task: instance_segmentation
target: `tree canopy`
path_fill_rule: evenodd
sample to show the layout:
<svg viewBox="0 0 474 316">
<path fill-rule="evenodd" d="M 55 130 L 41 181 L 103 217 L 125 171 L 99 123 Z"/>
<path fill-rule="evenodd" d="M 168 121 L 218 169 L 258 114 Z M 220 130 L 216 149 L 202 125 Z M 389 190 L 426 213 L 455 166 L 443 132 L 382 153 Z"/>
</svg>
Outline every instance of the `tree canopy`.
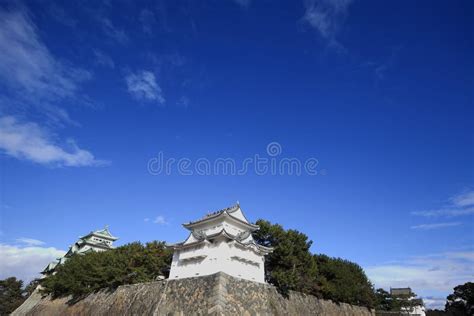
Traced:
<svg viewBox="0 0 474 316">
<path fill-rule="evenodd" d="M 273 224 L 264 220 L 259 220 L 255 223 L 260 226 L 260 230 L 256 231 L 253 236 L 256 242 L 268 247 L 274 247 L 274 251 L 268 255 L 265 261 L 265 268 L 267 280 L 279 288 L 285 295 L 289 290 L 293 290 L 317 295 L 317 266 L 309 250 L 312 244 L 306 235 L 295 230 L 284 230 L 282 226 L 277 224 Z"/>
<path fill-rule="evenodd" d="M 390 311 L 394 310 L 393 301 L 392 297 L 391 297 L 390 293 L 381 288 L 380 288 L 375 291 L 375 306 L 376 310 L 381 311 Z"/>
<path fill-rule="evenodd" d="M 320 290 L 323 298 L 332 300 L 336 302 L 343 302 L 351 304 L 373 307 L 375 300 L 373 286 L 366 275 L 362 268 L 357 264 L 341 258 L 332 258 L 325 255 L 315 255 L 314 258 L 317 264 L 319 271 Z"/>
<path fill-rule="evenodd" d="M 23 286 L 23 281 L 19 280 L 14 277 L 10 277 L 0 281 L 0 315 L 7 315 L 14 311 L 18 307 L 23 303 L 26 297 L 25 289 L 24 291 Z"/>
<path fill-rule="evenodd" d="M 403 312 L 413 312 L 414 308 L 417 306 L 423 305 L 423 299 L 416 299 L 416 294 L 412 292 L 406 295 L 393 295 L 381 288 L 380 288 L 375 291 L 375 306 L 376 310 L 380 311 Z"/>
<path fill-rule="evenodd" d="M 373 286 L 360 266 L 350 261 L 321 254 L 311 254 L 312 241 L 305 234 L 293 229 L 285 230 L 280 224 L 273 224 L 265 220 L 257 220 L 260 229 L 252 234 L 256 242 L 267 247 L 273 247 L 274 251 L 268 255 L 265 261 L 266 280 L 275 285 L 283 294 L 287 294 L 292 290 L 314 295 L 318 297 L 334 301 L 369 307 L 382 311 L 397 311 L 410 309 L 413 304 L 419 304 L 420 300 L 412 300 L 416 294 L 412 293 L 406 297 L 394 296 L 382 289 L 378 289 L 374 292 Z M 12 277 L 0 281 L 0 315 L 9 314 L 19 306 L 39 284 L 43 285 L 41 290 L 55 297 L 72 295 L 77 300 L 88 294 L 103 289 L 114 289 L 120 285 L 151 281 L 160 275 L 168 276 L 173 252 L 165 246 L 164 242 L 153 241 L 144 245 L 138 242 L 131 243 L 105 252 L 92 252 L 82 255 L 75 255 L 56 268 L 56 273 L 40 280 L 34 280 L 24 289 L 22 281 Z M 474 283 L 468 282 L 454 288 L 454 292 L 448 296 L 444 315 L 474 315 Z"/>
<path fill-rule="evenodd" d="M 338 302 L 342 302 L 370 307 L 374 306 L 374 295 L 372 285 L 360 266 L 352 262 L 338 258 L 333 258 L 323 255 L 314 255 L 309 251 L 312 243 L 305 234 L 291 229 L 286 231 L 280 224 L 273 224 L 264 220 L 257 220 L 260 230 L 254 233 L 255 241 L 265 246 L 274 247 L 274 252 L 267 256 L 265 263 L 266 272 L 268 281 L 276 286 L 284 293 L 293 290 L 311 294 Z"/>
<path fill-rule="evenodd" d="M 459 285 L 454 288 L 454 292 L 447 297 L 447 302 L 445 306 L 445 311 L 453 314 L 454 315 L 474 315 L 474 282 L 468 282 L 462 285 Z"/>
<path fill-rule="evenodd" d="M 170 250 L 165 247 L 164 243 L 155 241 L 143 245 L 138 242 L 132 243 L 104 252 L 92 252 L 82 255 L 74 255 L 63 264 L 58 266 L 55 274 L 49 276 L 41 281 L 44 292 L 52 294 L 53 297 L 57 297 L 71 295 L 75 298 L 79 298 L 90 293 L 106 288 L 113 289 L 120 285 L 151 281 L 161 274 L 166 274 L 169 270 L 172 254 Z"/>
</svg>

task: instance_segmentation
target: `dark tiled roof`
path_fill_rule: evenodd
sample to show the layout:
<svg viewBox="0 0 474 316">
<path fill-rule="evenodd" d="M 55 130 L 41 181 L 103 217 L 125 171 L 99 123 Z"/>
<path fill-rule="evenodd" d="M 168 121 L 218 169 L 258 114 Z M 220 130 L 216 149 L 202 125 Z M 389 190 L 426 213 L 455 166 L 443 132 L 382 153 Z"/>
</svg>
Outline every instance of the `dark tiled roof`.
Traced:
<svg viewBox="0 0 474 316">
<path fill-rule="evenodd" d="M 236 211 L 240 208 L 240 207 L 239 203 L 235 205 L 227 208 L 214 212 L 208 214 L 200 219 L 195 221 L 191 221 L 182 225 L 185 227 L 189 227 L 195 224 L 201 223 L 211 219 L 216 218 L 224 214 L 228 214 L 230 217 L 239 222 L 245 225 L 247 225 L 255 229 L 259 229 L 259 226 L 243 220 L 234 216 L 232 216 L 232 213 Z"/>
<path fill-rule="evenodd" d="M 216 233 L 207 235 L 202 233 L 196 238 L 195 234 L 191 233 L 197 240 L 188 244 L 180 243 L 175 244 L 169 246 L 175 248 L 179 248 L 192 246 L 200 243 L 206 240 L 210 241 L 215 239 L 221 236 L 225 236 L 230 239 L 235 241 L 243 246 L 247 247 L 253 245 L 257 247 L 261 251 L 267 253 L 273 251 L 273 248 L 266 247 L 258 244 L 253 240 L 245 243 L 242 241 L 250 236 L 250 232 L 243 232 L 237 235 L 233 235 L 229 233 L 224 229 Z"/>
<path fill-rule="evenodd" d="M 88 234 L 82 237 L 80 237 L 80 239 L 84 239 L 93 235 L 114 241 L 118 239 L 118 237 L 113 236 L 110 232 L 108 228 L 108 226 L 104 227 L 106 228 L 100 230 L 92 231 Z"/>
<path fill-rule="evenodd" d="M 232 213 L 239 209 L 239 204 L 237 204 L 217 211 L 210 212 L 203 217 L 195 221 L 192 221 L 187 224 L 191 224 L 196 223 L 198 222 L 212 218 L 216 217 L 225 212 L 230 213 Z"/>
<path fill-rule="evenodd" d="M 411 295 L 412 293 L 411 288 L 407 287 L 408 288 L 390 288 L 390 294 L 393 295 Z"/>
</svg>

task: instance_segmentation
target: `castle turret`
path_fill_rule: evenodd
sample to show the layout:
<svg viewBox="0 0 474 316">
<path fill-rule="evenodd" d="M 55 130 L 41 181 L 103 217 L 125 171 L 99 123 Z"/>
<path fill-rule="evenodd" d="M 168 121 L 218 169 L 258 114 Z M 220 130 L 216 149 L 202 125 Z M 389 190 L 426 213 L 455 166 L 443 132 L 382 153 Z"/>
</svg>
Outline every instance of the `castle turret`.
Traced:
<svg viewBox="0 0 474 316">
<path fill-rule="evenodd" d="M 264 283 L 265 279 L 264 266 L 265 256 L 274 249 L 257 244 L 252 237 L 252 232 L 258 230 L 259 226 L 249 222 L 243 213 L 239 204 L 233 206 L 207 215 L 199 220 L 183 224 L 184 227 L 190 231 L 188 238 L 184 241 L 171 246 L 174 250 L 170 274 L 170 279 L 176 279 L 200 276 L 223 272 L 233 276 L 257 282 Z"/>
</svg>

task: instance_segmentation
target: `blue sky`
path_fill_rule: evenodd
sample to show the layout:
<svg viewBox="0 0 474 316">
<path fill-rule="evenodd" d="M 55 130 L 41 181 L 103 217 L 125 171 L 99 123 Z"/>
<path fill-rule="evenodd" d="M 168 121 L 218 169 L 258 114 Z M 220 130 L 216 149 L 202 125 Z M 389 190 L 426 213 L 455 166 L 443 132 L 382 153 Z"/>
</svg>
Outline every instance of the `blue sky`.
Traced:
<svg viewBox="0 0 474 316">
<path fill-rule="evenodd" d="M 474 182 L 473 31 L 474 5 L 469 1 L 440 2 L 320 0 L 306 1 L 230 1 L 226 1 L 86 2 L 3 2 L 0 7 L 0 107 L 1 225 L 2 277 L 12 273 L 27 279 L 85 232 L 108 225 L 121 244 L 137 240 L 181 241 L 187 234 L 180 224 L 239 201 L 250 220 L 262 218 L 305 232 L 314 242 L 312 251 L 350 259 L 362 265 L 377 286 L 410 286 L 432 306 L 441 306 L 453 286 L 474 279 Z M 150 160 L 161 154 L 167 159 L 189 159 L 193 166 L 200 157 L 212 163 L 221 158 L 230 158 L 239 166 L 247 157 L 294 158 L 301 162 L 317 158 L 316 174 L 258 174 L 251 170 L 242 175 L 216 173 L 186 176 L 175 170 L 167 175 L 150 173 Z M 277 142 L 278 156 L 269 156 L 266 145 Z"/>
</svg>

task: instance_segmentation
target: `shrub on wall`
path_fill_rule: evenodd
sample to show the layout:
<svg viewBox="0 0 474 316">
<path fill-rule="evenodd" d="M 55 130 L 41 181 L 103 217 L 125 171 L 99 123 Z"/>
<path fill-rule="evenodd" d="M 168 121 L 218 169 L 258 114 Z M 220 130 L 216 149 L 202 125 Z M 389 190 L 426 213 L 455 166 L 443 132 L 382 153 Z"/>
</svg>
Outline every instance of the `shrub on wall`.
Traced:
<svg viewBox="0 0 474 316">
<path fill-rule="evenodd" d="M 357 264 L 347 260 L 339 258 L 332 258 L 325 255 L 315 255 L 314 258 L 317 263 L 319 271 L 319 278 L 321 294 L 323 298 L 332 300 L 336 302 L 343 302 L 355 305 L 374 307 L 375 299 L 373 287 L 362 268 Z"/>
<path fill-rule="evenodd" d="M 58 266 L 55 274 L 47 277 L 41 281 L 44 292 L 52 294 L 53 297 L 58 297 L 72 295 L 75 299 L 104 288 L 114 289 L 120 285 L 151 281 L 161 274 L 165 274 L 169 269 L 171 261 L 172 252 L 166 248 L 164 243 L 155 241 L 143 245 L 138 242 L 128 244 L 109 251 L 101 252 L 92 252 L 82 255 L 75 255 L 69 259 L 62 265 Z"/>
<path fill-rule="evenodd" d="M 325 255 L 313 255 L 310 251 L 312 241 L 304 234 L 296 230 L 285 230 L 280 224 L 273 224 L 264 220 L 258 220 L 257 223 L 261 229 L 253 234 L 256 242 L 268 247 L 274 247 L 274 251 L 267 256 L 265 263 L 267 281 L 275 285 L 284 294 L 291 290 L 297 291 L 340 302 L 370 307 L 374 307 L 374 297 L 373 286 L 360 266 L 352 262 L 338 258 L 332 258 Z"/>
<path fill-rule="evenodd" d="M 274 251 L 267 256 L 265 262 L 265 268 L 267 281 L 277 287 L 282 294 L 287 294 L 289 290 L 299 291 L 305 293 L 317 295 L 318 293 L 317 283 L 318 271 L 316 264 L 309 250 L 312 243 L 306 235 L 295 230 L 285 230 L 280 224 L 273 224 L 264 220 L 259 220 L 255 223 L 260 226 L 259 230 L 254 232 L 253 236 L 257 243 L 269 247 L 273 247 Z"/>
<path fill-rule="evenodd" d="M 25 290 L 23 290 L 23 281 L 19 280 L 14 277 L 10 277 L 0 281 L 0 315 L 7 315 L 14 311 L 17 307 L 21 305 L 25 299 Z"/>
</svg>

